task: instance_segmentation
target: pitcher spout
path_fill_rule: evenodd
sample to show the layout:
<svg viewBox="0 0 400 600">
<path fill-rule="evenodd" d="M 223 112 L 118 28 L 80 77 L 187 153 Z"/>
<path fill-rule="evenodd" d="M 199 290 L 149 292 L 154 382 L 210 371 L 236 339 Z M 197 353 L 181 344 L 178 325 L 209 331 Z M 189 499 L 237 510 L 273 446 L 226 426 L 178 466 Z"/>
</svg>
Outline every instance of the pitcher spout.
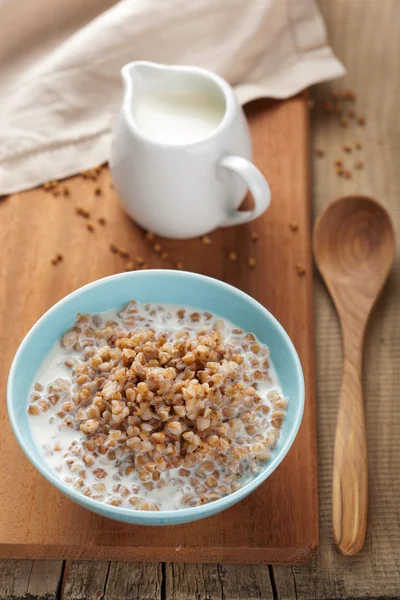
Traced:
<svg viewBox="0 0 400 600">
<path fill-rule="evenodd" d="M 141 137 L 143 141 L 171 146 L 184 145 L 200 142 L 229 126 L 238 111 L 238 104 L 231 87 L 220 76 L 199 67 L 166 65 L 144 61 L 137 61 L 128 64 L 121 69 L 124 86 L 123 118 L 133 134 Z"/>
<path fill-rule="evenodd" d="M 151 84 L 151 80 L 156 76 L 157 72 L 165 69 L 164 65 L 159 64 L 146 61 L 134 61 L 124 66 L 121 71 L 125 94 L 132 94 L 134 90 L 141 93 L 147 91 Z"/>
</svg>

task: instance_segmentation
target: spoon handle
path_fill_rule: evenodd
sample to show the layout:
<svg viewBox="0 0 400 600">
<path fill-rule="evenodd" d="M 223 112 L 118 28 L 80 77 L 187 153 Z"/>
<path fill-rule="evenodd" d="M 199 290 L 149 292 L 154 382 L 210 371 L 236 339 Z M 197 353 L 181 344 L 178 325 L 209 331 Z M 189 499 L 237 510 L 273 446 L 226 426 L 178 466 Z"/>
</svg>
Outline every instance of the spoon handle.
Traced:
<svg viewBox="0 0 400 600">
<path fill-rule="evenodd" d="M 334 459 L 332 507 L 333 531 L 334 540 L 340 552 L 346 555 L 353 555 L 360 551 L 363 545 L 366 531 L 368 495 L 368 473 L 364 410 L 362 392 L 362 344 L 355 346 L 345 344 L 344 368 L 336 430 Z"/>
</svg>

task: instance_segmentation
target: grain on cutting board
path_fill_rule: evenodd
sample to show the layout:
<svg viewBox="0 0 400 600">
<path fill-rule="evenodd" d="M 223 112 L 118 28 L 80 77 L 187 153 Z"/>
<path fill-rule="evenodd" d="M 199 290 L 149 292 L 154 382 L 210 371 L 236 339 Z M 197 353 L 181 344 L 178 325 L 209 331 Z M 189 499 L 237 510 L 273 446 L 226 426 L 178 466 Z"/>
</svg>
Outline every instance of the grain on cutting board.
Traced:
<svg viewBox="0 0 400 600">
<path fill-rule="evenodd" d="M 298 97 L 282 103 L 261 101 L 252 104 L 249 109 L 256 164 L 265 172 L 272 189 L 273 201 L 267 213 L 249 225 L 215 231 L 210 236 L 212 244 L 204 244 L 198 239 L 185 241 L 156 239 L 151 232 L 145 234 L 131 222 L 122 209 L 110 184 L 109 171 L 103 168 L 96 176 L 103 193 L 95 197 L 92 177 L 68 179 L 70 197 L 55 197 L 41 189 L 13 196 L 1 205 L 0 231 L 3 241 L 3 260 L 0 265 L 3 284 L 0 300 L 0 315 L 4 315 L 0 333 L 7 355 L 2 367 L 3 382 L 13 355 L 23 336 L 40 315 L 66 294 L 88 282 L 124 270 L 126 263 L 140 256 L 146 266 L 162 268 L 175 266 L 220 278 L 248 292 L 267 307 L 282 323 L 292 337 L 303 363 L 308 391 L 302 426 L 291 452 L 274 474 L 253 494 L 226 512 L 193 524 L 168 528 L 145 528 L 113 522 L 89 513 L 62 496 L 40 476 L 23 456 L 9 428 L 5 427 L 0 450 L 11 458 L 9 464 L 18 465 L 19 478 L 15 478 L 15 469 L 3 467 L 2 478 L 6 490 L 12 482 L 14 492 L 26 499 L 26 504 L 12 502 L 7 491 L 0 499 L 0 553 L 10 556 L 66 557 L 155 560 L 259 562 L 306 560 L 315 550 L 317 539 L 316 458 L 313 384 L 311 258 L 309 232 L 309 208 L 307 158 L 307 110 L 305 98 Z M 79 198 L 85 198 L 85 208 L 94 220 L 102 215 L 109 225 L 90 235 L 74 212 Z M 57 251 L 64 255 L 64 261 L 54 269 L 48 261 Z M 152 248 L 157 242 L 170 258 L 164 261 Z M 297 262 L 306 268 L 305 277 L 299 277 L 294 269 Z M 299 223 L 299 233 L 295 236 L 289 231 L 289 222 Z M 282 297 L 296 298 L 295 311 Z M 232 250 L 238 254 L 238 261 L 230 261 L 227 257 Z M 255 257 L 257 268 L 249 268 L 246 260 Z M 41 285 L 41 294 L 31 293 L 38 280 Z M 3 421 L 9 423 L 2 404 L 0 414 Z M 129 258 L 121 258 L 120 251 L 129 253 Z M 252 233 L 258 234 L 258 242 L 253 241 Z M 6 276 L 17 271 L 19 278 Z M 175 547 L 184 548 L 178 557 Z M 79 522 L 83 527 L 70 526 Z"/>
</svg>

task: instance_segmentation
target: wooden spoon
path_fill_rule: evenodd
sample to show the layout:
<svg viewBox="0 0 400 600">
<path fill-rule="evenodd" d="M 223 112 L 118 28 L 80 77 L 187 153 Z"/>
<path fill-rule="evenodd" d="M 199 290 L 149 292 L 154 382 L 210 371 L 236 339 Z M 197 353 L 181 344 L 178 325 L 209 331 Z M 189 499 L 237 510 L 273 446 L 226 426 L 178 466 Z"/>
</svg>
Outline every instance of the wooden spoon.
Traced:
<svg viewBox="0 0 400 600">
<path fill-rule="evenodd" d="M 388 276 L 395 252 L 395 237 L 390 217 L 384 208 L 374 199 L 361 196 L 342 197 L 329 204 L 318 218 L 315 227 L 313 240 L 315 260 L 333 300 L 341 322 L 344 348 L 344 367 L 336 431 L 334 458 L 332 506 L 333 534 L 335 542 L 340 552 L 347 555 L 357 554 L 363 546 L 366 530 L 368 491 L 368 475 L 364 411 L 362 395 L 362 361 L 363 345 L 368 318 Z"/>
</svg>

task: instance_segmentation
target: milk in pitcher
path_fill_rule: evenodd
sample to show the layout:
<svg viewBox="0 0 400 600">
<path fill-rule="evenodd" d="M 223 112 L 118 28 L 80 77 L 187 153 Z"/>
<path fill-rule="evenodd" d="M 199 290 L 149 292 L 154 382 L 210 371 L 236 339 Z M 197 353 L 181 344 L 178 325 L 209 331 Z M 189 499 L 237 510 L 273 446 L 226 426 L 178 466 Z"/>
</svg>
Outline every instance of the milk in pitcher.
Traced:
<svg viewBox="0 0 400 600">
<path fill-rule="evenodd" d="M 135 123 L 142 132 L 152 139 L 158 142 L 175 145 L 191 143 L 204 139 L 212 134 L 221 122 L 225 112 L 225 103 L 223 98 L 215 95 L 182 93 L 176 93 L 165 91 L 146 93 L 139 97 L 133 107 L 133 115 Z"/>
</svg>

